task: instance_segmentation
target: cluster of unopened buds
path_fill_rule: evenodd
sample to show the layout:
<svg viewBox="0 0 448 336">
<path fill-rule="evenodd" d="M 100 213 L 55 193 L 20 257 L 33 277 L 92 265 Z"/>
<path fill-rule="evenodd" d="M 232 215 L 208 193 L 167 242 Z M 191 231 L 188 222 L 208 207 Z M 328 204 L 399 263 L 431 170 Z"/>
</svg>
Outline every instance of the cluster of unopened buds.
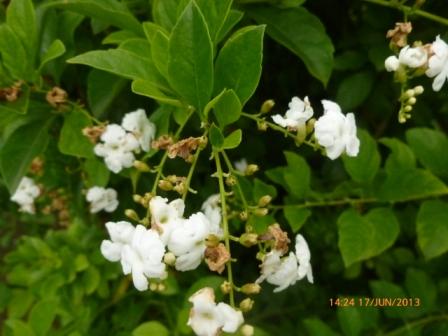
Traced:
<svg viewBox="0 0 448 336">
<path fill-rule="evenodd" d="M 410 22 L 405 23 L 397 23 L 394 29 L 388 31 L 387 37 L 392 39 L 390 45 L 396 55 L 389 56 L 385 61 L 385 67 L 387 71 L 394 72 L 394 79 L 402 85 L 402 93 L 400 97 L 400 101 L 401 105 L 398 116 L 399 123 L 403 123 L 411 117 L 410 113 L 417 101 L 416 96 L 422 94 L 424 90 L 421 84 L 412 88 L 408 88 L 408 80 L 424 75 L 430 78 L 434 78 L 432 85 L 433 91 L 440 91 L 445 82 L 448 78 L 448 44 L 438 35 L 432 43 L 424 44 L 420 41 L 415 41 L 411 47 L 407 41 L 408 34 L 413 30 Z"/>
</svg>

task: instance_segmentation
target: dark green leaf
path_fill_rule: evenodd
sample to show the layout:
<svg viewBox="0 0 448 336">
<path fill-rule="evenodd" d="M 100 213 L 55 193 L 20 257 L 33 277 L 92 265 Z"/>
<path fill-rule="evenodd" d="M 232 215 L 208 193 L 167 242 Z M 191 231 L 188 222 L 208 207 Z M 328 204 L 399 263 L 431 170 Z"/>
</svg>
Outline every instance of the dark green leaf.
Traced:
<svg viewBox="0 0 448 336">
<path fill-rule="evenodd" d="M 227 125 L 237 121 L 240 118 L 242 107 L 238 97 L 235 92 L 236 91 L 231 90 L 227 90 L 221 95 L 214 105 L 214 114 L 221 128 L 223 128 Z"/>
<path fill-rule="evenodd" d="M 238 147 L 242 140 L 242 133 L 241 129 L 238 129 L 233 132 L 225 138 L 222 147 L 224 149 L 232 149 Z"/>
<path fill-rule="evenodd" d="M 84 128 L 93 125 L 90 119 L 87 115 L 89 112 L 76 108 L 65 115 L 64 122 L 59 139 L 58 148 L 63 154 L 86 158 L 90 158 L 94 156 L 93 145 L 86 136 L 81 133 Z"/>
<path fill-rule="evenodd" d="M 394 170 L 401 169 L 405 169 L 414 168 L 416 163 L 415 157 L 411 149 L 404 143 L 396 139 L 392 138 L 382 138 L 379 142 L 388 147 L 391 151 L 391 153 L 388 157 L 385 164 L 386 171 L 390 174 L 392 174 Z"/>
<path fill-rule="evenodd" d="M 171 97 L 162 92 L 161 89 L 154 85 L 152 82 L 143 80 L 136 80 L 132 82 L 132 91 L 137 94 L 142 95 L 154 99 L 159 102 L 175 106 L 181 107 L 182 103 L 178 100 L 173 97 Z"/>
<path fill-rule="evenodd" d="M 301 199 L 305 197 L 309 193 L 310 187 L 310 169 L 306 161 L 302 157 L 295 153 L 291 152 L 284 152 L 288 165 L 284 170 L 283 174 L 285 182 L 288 187 L 291 194 L 297 198 Z"/>
<path fill-rule="evenodd" d="M 310 210 L 306 208 L 302 208 L 291 206 L 286 205 L 284 209 L 284 213 L 285 217 L 293 232 L 294 233 L 298 232 L 312 214 Z"/>
<path fill-rule="evenodd" d="M 151 49 L 151 53 L 154 64 L 160 73 L 166 78 L 168 77 L 168 67 L 167 60 L 169 56 L 168 52 L 169 44 L 169 38 L 165 34 L 160 31 L 158 31 L 155 35 L 151 44 L 152 48 Z"/>
<path fill-rule="evenodd" d="M 36 335 L 28 324 L 20 320 L 9 319 L 5 321 L 5 326 L 9 328 L 12 332 L 12 336 L 36 336 Z"/>
<path fill-rule="evenodd" d="M 395 298 L 402 298 L 406 297 L 405 293 L 403 289 L 397 285 L 387 281 L 371 281 L 370 286 L 372 290 L 374 298 L 381 299 L 381 300 L 388 299 L 392 300 Z M 393 306 L 395 307 L 385 307 L 384 310 L 387 316 L 393 318 L 403 318 L 409 316 L 409 311 L 401 307 Z"/>
<path fill-rule="evenodd" d="M 32 70 L 29 65 L 30 60 L 19 38 L 15 32 L 8 26 L 5 23 L 0 26 L 0 50 L 2 58 L 2 62 L 5 67 L 13 78 L 14 79 L 24 79 L 29 80 L 32 76 Z"/>
<path fill-rule="evenodd" d="M 262 63 L 263 39 L 265 26 L 249 26 L 239 30 L 228 39 L 217 57 L 215 68 L 215 85 L 214 90 L 215 94 L 220 92 L 224 89 L 233 89 L 239 98 L 243 106 L 253 94 L 258 84 L 261 75 Z"/>
<path fill-rule="evenodd" d="M 357 336 L 361 333 L 363 326 L 363 322 L 361 317 L 361 313 L 357 307 L 337 307 L 337 315 L 340 326 L 346 336 Z"/>
<path fill-rule="evenodd" d="M 274 198 L 277 196 L 277 191 L 275 187 L 262 181 L 261 179 L 255 178 L 253 188 L 253 197 L 255 202 L 258 202 L 260 198 L 266 195 L 268 195 Z"/>
<path fill-rule="evenodd" d="M 326 86 L 331 75 L 333 64 L 333 56 L 334 48 L 330 39 L 326 33 L 323 25 L 319 19 L 302 7 L 287 9 L 279 9 L 267 6 L 257 6 L 249 9 L 248 14 L 254 18 L 259 23 L 267 24 L 267 33 L 275 40 L 287 48 L 299 57 L 305 64 L 309 72 Z"/>
<path fill-rule="evenodd" d="M 152 15 L 154 19 L 154 22 L 160 25 L 169 31 L 170 31 L 176 23 L 177 15 L 178 0 L 154 0 L 152 3 Z"/>
<path fill-rule="evenodd" d="M 338 336 L 338 334 L 331 329 L 326 323 L 322 321 L 317 318 L 308 318 L 303 321 L 304 324 L 307 331 L 308 331 L 308 335 L 313 336 Z"/>
<path fill-rule="evenodd" d="M 372 88 L 373 84 L 374 77 L 372 73 L 368 71 L 364 71 L 349 76 L 343 79 L 339 85 L 337 93 L 336 99 L 341 106 L 343 110 L 352 110 L 356 108 L 362 104 L 366 100 L 370 93 Z"/>
<path fill-rule="evenodd" d="M 44 336 L 48 335 L 48 333 L 55 318 L 56 314 L 56 310 L 58 307 L 58 302 L 54 299 L 43 299 L 35 304 L 31 310 L 28 321 L 37 336 Z"/>
<path fill-rule="evenodd" d="M 215 149 L 222 149 L 222 147 L 224 143 L 224 137 L 220 129 L 213 124 L 210 129 L 209 137 L 210 141 L 210 142 Z"/>
<path fill-rule="evenodd" d="M 437 296 L 437 289 L 435 284 L 429 275 L 425 272 L 421 270 L 413 268 L 409 268 L 406 272 L 405 285 L 410 298 L 419 298 L 421 301 L 419 307 L 409 308 L 414 310 L 414 316 L 420 316 L 426 314 L 434 309 L 435 307 Z"/>
<path fill-rule="evenodd" d="M 89 187 L 98 186 L 103 187 L 107 186 L 110 176 L 110 172 L 102 161 L 95 157 L 93 157 L 86 160 L 84 164 L 84 170 L 87 175 L 87 183 Z"/>
<path fill-rule="evenodd" d="M 195 0 L 198 6 L 203 14 L 209 30 L 210 36 L 213 41 L 217 42 L 217 36 L 228 16 L 232 2 L 232 0 L 222 0 L 218 1 L 202 0 Z"/>
<path fill-rule="evenodd" d="M 417 234 L 418 244 L 424 255 L 428 259 L 436 257 L 448 251 L 448 205 L 444 202 L 437 200 L 425 201 L 421 206 L 417 218 Z"/>
<path fill-rule="evenodd" d="M 66 50 L 65 46 L 61 40 L 58 39 L 53 41 L 53 42 L 48 48 L 42 56 L 41 58 L 41 62 L 39 68 L 40 69 L 42 69 L 45 64 L 64 54 Z"/>
</svg>

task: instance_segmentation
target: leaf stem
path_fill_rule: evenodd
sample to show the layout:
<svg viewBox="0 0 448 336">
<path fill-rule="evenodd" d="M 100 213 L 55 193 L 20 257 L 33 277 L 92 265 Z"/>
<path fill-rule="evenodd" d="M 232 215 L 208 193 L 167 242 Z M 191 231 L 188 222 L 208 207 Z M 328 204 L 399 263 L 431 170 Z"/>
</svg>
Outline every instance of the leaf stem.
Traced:
<svg viewBox="0 0 448 336">
<path fill-rule="evenodd" d="M 226 193 L 224 184 L 223 169 L 222 171 L 221 161 L 219 157 L 219 152 L 213 149 L 213 155 L 215 160 L 217 172 L 221 202 L 222 219 L 224 235 L 225 245 L 227 250 L 231 255 L 230 248 L 230 237 L 228 223 L 226 201 Z M 230 305 L 235 308 L 234 291 L 234 285 L 233 280 L 231 260 L 226 263 L 228 277 L 228 281 L 230 284 L 230 290 L 229 295 Z"/>
<path fill-rule="evenodd" d="M 363 1 L 383 6 L 385 7 L 394 8 L 403 12 L 407 15 L 415 15 L 420 16 L 433 21 L 446 25 L 448 25 L 448 19 L 428 12 L 423 10 L 404 5 L 400 2 L 391 0 L 392 1 L 382 0 L 365 0 Z"/>
</svg>

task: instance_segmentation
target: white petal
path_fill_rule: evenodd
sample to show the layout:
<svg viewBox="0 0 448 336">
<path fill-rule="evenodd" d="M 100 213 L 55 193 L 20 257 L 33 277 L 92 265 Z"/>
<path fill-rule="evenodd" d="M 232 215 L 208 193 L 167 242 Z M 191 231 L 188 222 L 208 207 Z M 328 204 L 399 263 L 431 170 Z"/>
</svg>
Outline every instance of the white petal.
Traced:
<svg viewBox="0 0 448 336">
<path fill-rule="evenodd" d="M 223 326 L 222 329 L 224 332 L 231 333 L 235 333 L 238 329 L 244 322 L 244 320 L 242 312 L 236 310 L 229 305 L 225 303 L 218 303 L 217 306 L 218 315 Z"/>
<path fill-rule="evenodd" d="M 102 255 L 108 260 L 112 262 L 116 262 L 120 260 L 121 256 L 122 248 L 122 244 L 118 243 L 114 243 L 108 240 L 103 240 L 100 247 Z"/>
</svg>

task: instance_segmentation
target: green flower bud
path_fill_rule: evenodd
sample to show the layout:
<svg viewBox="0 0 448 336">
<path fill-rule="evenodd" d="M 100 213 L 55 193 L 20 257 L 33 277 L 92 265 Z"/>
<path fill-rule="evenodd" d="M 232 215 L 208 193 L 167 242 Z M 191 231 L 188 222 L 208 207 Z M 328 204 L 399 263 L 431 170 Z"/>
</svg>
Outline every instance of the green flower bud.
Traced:
<svg viewBox="0 0 448 336">
<path fill-rule="evenodd" d="M 247 298 L 242 301 L 241 301 L 239 306 L 242 312 L 248 312 L 252 309 L 254 304 L 254 300 L 250 299 L 251 298 Z"/>
<path fill-rule="evenodd" d="M 269 195 L 265 195 L 263 196 L 259 199 L 258 204 L 260 207 L 264 207 L 268 205 L 272 200 L 272 197 Z"/>
<path fill-rule="evenodd" d="M 240 244 L 246 247 L 250 247 L 256 245 L 258 242 L 258 235 L 254 233 L 245 233 L 241 235 L 239 239 Z"/>
<path fill-rule="evenodd" d="M 150 172 L 150 167 L 144 162 L 137 160 L 136 159 L 133 163 L 134 168 L 141 172 Z"/>
<path fill-rule="evenodd" d="M 270 99 L 271 100 L 266 100 L 262 105 L 260 111 L 261 114 L 265 114 L 270 112 L 274 106 L 275 104 L 274 100 Z"/>
<path fill-rule="evenodd" d="M 173 184 L 170 182 L 166 180 L 160 180 L 158 184 L 159 188 L 165 191 L 169 191 L 173 189 Z"/>
<path fill-rule="evenodd" d="M 136 212 L 132 209 L 126 209 L 125 212 L 125 216 L 135 221 L 140 221 L 140 220 Z"/>
<path fill-rule="evenodd" d="M 261 287 L 259 284 L 253 283 L 249 283 L 244 285 L 241 287 L 241 292 L 247 295 L 257 294 L 260 293 L 261 289 Z"/>
</svg>

